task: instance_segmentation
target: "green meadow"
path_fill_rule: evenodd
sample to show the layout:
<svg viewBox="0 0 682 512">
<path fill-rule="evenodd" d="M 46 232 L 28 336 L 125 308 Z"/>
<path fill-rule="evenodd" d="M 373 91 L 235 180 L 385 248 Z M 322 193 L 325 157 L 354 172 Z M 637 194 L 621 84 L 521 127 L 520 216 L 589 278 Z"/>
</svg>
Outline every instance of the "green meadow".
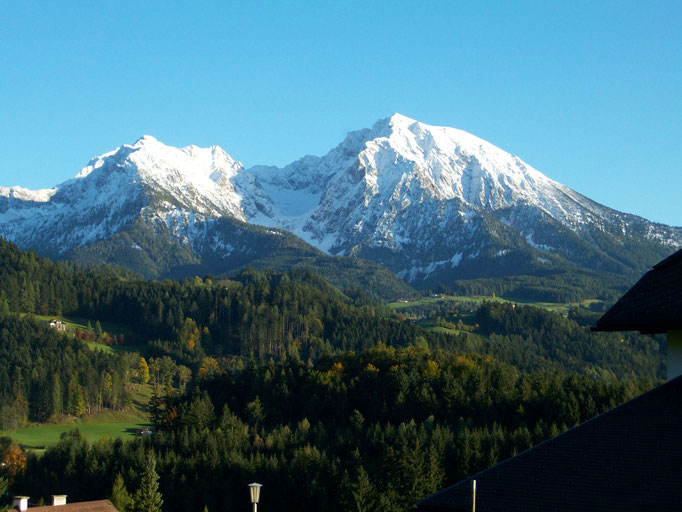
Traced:
<svg viewBox="0 0 682 512">
<path fill-rule="evenodd" d="M 133 414 L 107 412 L 87 417 L 81 418 L 62 423 L 32 425 L 13 432 L 2 432 L 2 435 L 9 436 L 26 450 L 32 450 L 43 451 L 46 447 L 56 444 L 63 433 L 78 429 L 83 437 L 92 443 L 102 438 L 130 438 L 134 437 L 137 429 L 147 425 L 149 421 Z"/>
<path fill-rule="evenodd" d="M 590 299 L 572 303 L 562 303 L 544 302 L 527 300 L 511 299 L 493 296 L 461 296 L 437 295 L 435 296 L 423 297 L 405 302 L 399 301 L 388 303 L 387 305 L 399 312 L 404 309 L 408 309 L 415 306 L 421 306 L 438 305 L 447 307 L 448 304 L 455 306 L 464 304 L 472 306 L 477 306 L 485 302 L 504 302 L 537 307 L 557 312 L 566 316 L 571 308 L 580 306 L 587 309 L 592 303 L 600 301 Z"/>
<path fill-rule="evenodd" d="M 133 392 L 133 402 L 129 412 L 113 411 L 105 411 L 90 415 L 85 415 L 79 418 L 69 417 L 54 423 L 33 424 L 13 431 L 0 431 L 0 436 L 9 436 L 24 449 L 42 453 L 44 449 L 57 443 L 62 434 L 78 429 L 81 435 L 90 443 L 94 443 L 103 438 L 113 439 L 118 438 L 126 439 L 135 437 L 138 428 L 149 426 L 148 404 L 152 391 L 150 386 L 135 385 Z"/>
</svg>

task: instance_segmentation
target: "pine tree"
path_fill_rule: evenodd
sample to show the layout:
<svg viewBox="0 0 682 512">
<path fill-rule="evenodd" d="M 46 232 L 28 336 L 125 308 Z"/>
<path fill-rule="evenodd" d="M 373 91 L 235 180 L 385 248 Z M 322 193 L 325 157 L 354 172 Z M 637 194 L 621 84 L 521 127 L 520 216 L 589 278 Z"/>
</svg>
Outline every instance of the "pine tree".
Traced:
<svg viewBox="0 0 682 512">
<path fill-rule="evenodd" d="M 368 474 L 362 466 L 359 466 L 357 472 L 357 479 L 351 486 L 351 492 L 353 500 L 353 509 L 359 512 L 369 512 L 374 510 L 374 497 L 376 494 L 374 485 L 371 482 Z"/>
<path fill-rule="evenodd" d="M 153 424 L 157 427 L 162 424 L 165 412 L 164 401 L 160 394 L 159 388 L 155 386 L 153 389 L 151 398 L 150 398 L 148 406 L 150 411 L 150 416 Z"/>
<path fill-rule="evenodd" d="M 155 469 L 156 461 L 153 452 L 149 451 L 146 456 L 144 471 L 141 482 L 140 487 L 136 492 L 133 498 L 133 512 L 161 512 L 161 508 L 163 504 L 162 496 L 158 489 L 159 484 L 158 482 L 159 478 Z"/>
<path fill-rule="evenodd" d="M 8 316 L 10 312 L 9 305 L 7 299 L 3 296 L 1 297 L 0 298 L 0 318 L 2 318 Z"/>
<path fill-rule="evenodd" d="M 52 395 L 52 415 L 57 418 L 63 414 L 63 397 L 60 378 L 59 379 L 59 374 L 55 373 L 53 376 Z"/>
<path fill-rule="evenodd" d="M 106 406 L 114 409 L 116 404 L 113 380 L 110 372 L 106 372 L 103 379 L 103 387 L 104 399 Z"/>
<path fill-rule="evenodd" d="M 86 406 L 84 394 L 82 386 L 79 384 L 77 384 L 76 391 L 76 397 L 75 414 L 78 416 L 82 416 L 86 410 Z"/>
<path fill-rule="evenodd" d="M 72 375 L 67 387 L 66 412 L 68 414 L 80 415 L 84 410 L 84 402 L 82 405 L 83 397 L 82 387 L 79 382 L 78 372 L 77 372 Z M 81 413 L 81 407 L 83 410 Z"/>
<path fill-rule="evenodd" d="M 119 512 L 129 512 L 132 504 L 132 498 L 128 492 L 122 474 L 118 473 L 114 480 L 111 497 L 110 499 Z"/>
</svg>

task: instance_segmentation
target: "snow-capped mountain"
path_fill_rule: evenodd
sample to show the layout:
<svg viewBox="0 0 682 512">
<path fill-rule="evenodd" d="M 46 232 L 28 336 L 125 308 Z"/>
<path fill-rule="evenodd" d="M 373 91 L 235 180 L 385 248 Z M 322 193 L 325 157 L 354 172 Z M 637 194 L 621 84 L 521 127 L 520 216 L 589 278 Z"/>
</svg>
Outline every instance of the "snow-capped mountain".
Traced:
<svg viewBox="0 0 682 512">
<path fill-rule="evenodd" d="M 52 189 L 32 192 L 18 187 L 0 189 L 0 234 L 23 247 L 36 247 L 53 256 L 62 254 L 75 247 L 81 246 L 113 236 L 139 217 L 151 220 L 158 220 L 171 225 L 180 219 L 230 216 L 243 220 L 239 204 L 241 200 L 231 181 L 242 167 L 220 148 L 214 147 L 204 149 L 193 146 L 178 149 L 166 146 L 150 136 L 144 136 L 131 146 L 125 145 L 93 159 L 72 179 Z"/>
<path fill-rule="evenodd" d="M 323 157 L 306 157 L 282 169 L 257 167 L 248 172 L 268 200 L 258 212 L 247 211 L 248 221 L 288 229 L 312 244 L 332 254 L 351 254 L 364 256 L 386 265 L 410 282 L 437 281 L 444 273 L 464 276 L 500 274 L 495 268 L 511 266 L 518 272 L 537 267 L 551 267 L 555 258 L 560 257 L 592 269 L 617 272 L 649 263 L 628 252 L 642 244 L 673 248 L 682 244 L 682 230 L 648 222 L 643 219 L 611 210 L 550 179 L 518 158 L 479 138 L 455 128 L 430 126 L 396 114 L 378 122 L 371 128 L 350 133 L 342 143 Z M 517 253 L 520 249 L 525 253 L 520 263 Z M 482 273 L 483 264 L 492 268 Z"/>
<path fill-rule="evenodd" d="M 568 264 L 587 269 L 615 273 L 637 272 L 682 244 L 682 228 L 672 228 L 609 209 L 552 180 L 516 157 L 481 139 L 458 129 L 430 126 L 397 114 L 376 123 L 372 128 L 351 132 L 342 143 L 322 157 L 307 156 L 283 168 L 260 166 L 246 169 L 220 148 L 169 147 L 149 136 L 93 159 L 75 178 L 51 189 L 31 191 L 17 187 L 0 189 L 0 235 L 56 258 L 76 257 L 87 262 L 110 261 L 147 269 L 146 275 L 191 272 L 208 261 L 211 272 L 218 273 L 262 256 L 262 244 L 282 248 L 271 240 L 287 238 L 286 247 L 300 249 L 310 244 L 329 255 L 358 256 L 383 264 L 407 281 L 417 285 L 447 282 L 457 278 L 548 272 Z M 296 242 L 283 229 L 308 243 Z"/>
</svg>

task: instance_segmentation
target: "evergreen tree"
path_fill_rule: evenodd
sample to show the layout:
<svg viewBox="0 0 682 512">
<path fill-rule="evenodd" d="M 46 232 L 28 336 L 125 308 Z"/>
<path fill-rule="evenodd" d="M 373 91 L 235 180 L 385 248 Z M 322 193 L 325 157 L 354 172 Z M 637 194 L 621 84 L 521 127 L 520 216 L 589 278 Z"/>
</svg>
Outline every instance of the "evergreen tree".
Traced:
<svg viewBox="0 0 682 512">
<path fill-rule="evenodd" d="M 165 412 L 164 407 L 164 401 L 160 393 L 161 393 L 160 389 L 156 385 L 153 389 L 151 399 L 150 397 L 148 408 L 149 406 L 150 416 L 152 421 L 154 425 L 158 425 L 162 424 Z"/>
<path fill-rule="evenodd" d="M 86 411 L 86 406 L 83 388 L 80 384 L 77 384 L 76 391 L 76 400 L 75 411 L 74 413 L 78 416 L 82 416 Z"/>
<path fill-rule="evenodd" d="M 133 498 L 133 512 L 161 512 L 161 508 L 163 504 L 162 496 L 158 489 L 159 485 L 159 478 L 155 468 L 156 462 L 153 452 L 149 451 L 146 455 L 144 471 L 142 477 L 140 487 L 136 492 Z"/>
<path fill-rule="evenodd" d="M 118 473 L 114 481 L 110 499 L 119 512 L 129 512 L 132 504 L 132 499 L 126 488 L 122 474 Z"/>
<path fill-rule="evenodd" d="M 9 315 L 10 311 L 9 306 L 7 299 L 3 296 L 1 297 L 0 298 L 0 317 L 4 317 Z"/>
<path fill-rule="evenodd" d="M 66 403 L 65 410 L 67 414 L 76 414 L 77 405 L 78 397 L 78 372 L 72 374 L 67 386 Z"/>
<path fill-rule="evenodd" d="M 56 417 L 63 415 L 63 398 L 61 386 L 61 383 L 58 372 L 53 375 L 52 396 L 52 415 Z"/>
<path fill-rule="evenodd" d="M 359 512 L 369 512 L 375 509 L 374 504 L 374 498 L 376 495 L 376 491 L 374 486 L 371 482 L 368 474 L 362 466 L 359 466 L 357 472 L 357 480 L 350 486 L 352 497 L 353 510 Z"/>
</svg>

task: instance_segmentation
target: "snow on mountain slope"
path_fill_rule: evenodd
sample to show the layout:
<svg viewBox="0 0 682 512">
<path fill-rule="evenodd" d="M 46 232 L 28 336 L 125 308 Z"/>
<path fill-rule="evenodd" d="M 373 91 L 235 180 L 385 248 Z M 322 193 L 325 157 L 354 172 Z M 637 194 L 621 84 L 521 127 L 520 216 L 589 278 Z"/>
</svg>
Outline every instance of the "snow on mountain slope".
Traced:
<svg viewBox="0 0 682 512">
<path fill-rule="evenodd" d="M 498 210 L 519 204 L 532 204 L 554 218 L 567 224 L 580 225 L 585 210 L 600 214 L 602 209 L 560 184 L 551 180 L 519 159 L 485 141 L 463 131 L 452 128 L 428 126 L 395 113 L 392 117 L 377 122 L 372 129 L 352 132 L 343 143 L 322 158 L 306 157 L 280 170 L 271 168 L 253 168 L 272 200 L 273 212 L 261 212 L 262 216 L 252 215 L 251 220 L 265 222 L 269 219 L 276 223 L 282 221 L 297 227 L 296 231 L 309 232 L 311 240 L 321 240 L 318 223 L 327 221 L 350 204 L 355 206 L 348 217 L 353 226 L 362 226 L 375 214 L 374 202 L 382 210 L 389 205 L 398 212 L 406 210 L 413 202 L 428 199 L 439 201 L 459 200 L 465 208 Z M 287 216 L 287 206 L 281 201 L 291 193 L 304 193 L 315 199 L 320 195 L 320 202 L 308 201 L 310 209 Z"/>
<path fill-rule="evenodd" d="M 550 179 L 518 158 L 471 134 L 452 128 L 431 126 L 397 114 L 378 122 L 371 128 L 350 133 L 342 143 L 323 157 L 306 157 L 282 169 L 257 167 L 250 170 L 260 188 L 269 199 L 258 212 L 247 211 L 248 221 L 288 229 L 331 254 L 360 254 L 382 262 L 409 279 L 427 276 L 443 266 L 457 267 L 464 258 L 475 259 L 486 249 L 502 256 L 511 235 L 504 232 L 507 227 L 522 236 L 518 244 L 542 251 L 559 251 L 561 239 L 548 231 L 547 222 L 554 222 L 583 238 L 591 231 L 617 230 L 622 235 L 641 236 L 640 230 L 631 230 L 635 217 L 611 210 Z M 650 225 L 644 237 L 673 246 L 682 243 L 681 231 Z M 493 218 L 501 225 L 490 226 Z M 296 204 L 296 211 L 291 209 L 289 202 Z"/>
<path fill-rule="evenodd" d="M 76 177 L 52 189 L 31 191 L 17 187 L 0 189 L 0 234 L 24 247 L 36 247 L 46 254 L 59 256 L 73 249 L 126 232 L 134 222 L 146 223 L 145 233 L 160 233 L 158 226 L 165 226 L 167 235 L 196 253 L 226 254 L 234 249 L 236 241 L 220 238 L 212 227 L 217 219 L 227 217 L 254 224 L 285 229 L 329 254 L 359 255 L 388 266 L 407 280 L 417 283 L 445 275 L 474 275 L 482 268 L 508 268 L 510 272 L 521 271 L 525 260 L 549 268 L 562 258 L 589 269 L 613 272 L 642 267 L 653 252 L 682 246 L 682 228 L 671 228 L 607 208 L 554 181 L 516 157 L 471 134 L 454 128 L 430 126 L 396 114 L 376 122 L 372 128 L 350 132 L 343 142 L 322 157 L 307 156 L 283 168 L 260 166 L 245 169 L 218 146 L 171 148 L 148 136 L 93 159 Z M 259 247 L 241 248 L 256 255 Z"/>
<path fill-rule="evenodd" d="M 168 147 L 150 136 L 144 136 L 131 146 L 125 145 L 93 159 L 72 179 L 52 189 L 32 192 L 16 187 L 0 190 L 0 234 L 24 247 L 40 246 L 49 254 L 60 254 L 72 248 L 109 237 L 123 229 L 140 216 L 172 223 L 181 218 L 229 216 L 244 220 L 240 195 L 230 181 L 243 167 L 217 146 L 205 149 L 192 146 L 177 148 Z"/>
<path fill-rule="evenodd" d="M 56 188 L 50 189 L 31 190 L 21 187 L 16 186 L 14 187 L 0 187 L 0 197 L 15 198 L 26 201 L 43 202 L 49 201 L 52 196 L 56 192 Z"/>
<path fill-rule="evenodd" d="M 243 219 L 243 213 L 240 206 L 241 198 L 230 181 L 242 167 L 241 163 L 234 161 L 221 147 L 200 148 L 194 145 L 181 148 L 175 148 L 164 145 L 151 136 L 144 136 L 132 146 L 124 146 L 111 153 L 95 158 L 76 176 L 76 180 L 87 177 L 98 170 L 104 178 L 121 169 L 134 182 L 138 179 L 153 193 L 167 196 L 167 200 L 177 206 L 207 216 L 217 216 L 228 215 Z"/>
</svg>

